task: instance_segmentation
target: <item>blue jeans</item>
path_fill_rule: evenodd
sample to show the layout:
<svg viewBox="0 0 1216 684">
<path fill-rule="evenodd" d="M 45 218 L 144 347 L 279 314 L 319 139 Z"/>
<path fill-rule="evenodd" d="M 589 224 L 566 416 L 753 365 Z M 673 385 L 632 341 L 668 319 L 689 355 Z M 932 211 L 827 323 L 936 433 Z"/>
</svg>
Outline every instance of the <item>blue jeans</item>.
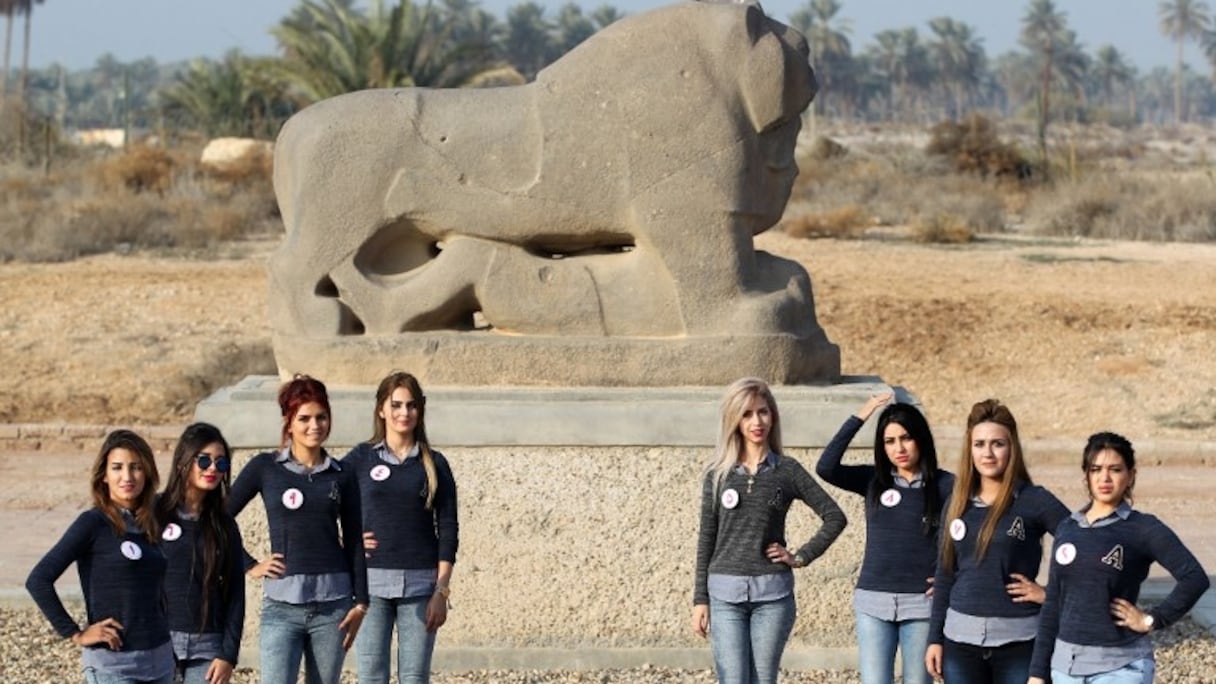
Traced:
<svg viewBox="0 0 1216 684">
<path fill-rule="evenodd" d="M 946 638 L 943 647 L 943 678 L 946 684 L 1024 684 L 1028 680 L 1034 640 L 1020 641 L 994 647 L 986 647 L 959 643 Z"/>
<path fill-rule="evenodd" d="M 398 633 L 398 683 L 403 684 L 425 684 L 429 682 L 430 668 L 436 633 L 426 631 L 425 621 L 427 605 L 430 599 L 430 595 L 403 599 L 388 599 L 371 597 L 367 613 L 356 639 L 358 678 L 359 684 L 388 684 L 390 676 L 391 640 L 394 624 Z"/>
<path fill-rule="evenodd" d="M 266 684 L 296 684 L 302 657 L 305 665 L 305 684 L 338 684 L 345 654 L 342 645 L 344 634 L 338 627 L 353 603 L 348 599 L 300 604 L 292 604 L 263 598 L 261 618 L 260 641 L 261 683 Z"/>
<path fill-rule="evenodd" d="M 115 675 L 90 667 L 83 670 L 85 684 L 173 684 L 173 676 L 170 675 L 164 678 L 147 680 L 137 679 Z"/>
<path fill-rule="evenodd" d="M 710 597 L 710 642 L 719 684 L 776 684 L 782 654 L 795 620 L 797 608 L 792 594 L 778 600 L 761 602 L 727 603 Z"/>
<path fill-rule="evenodd" d="M 931 680 L 924 661 L 928 643 L 929 629 L 929 619 L 890 621 L 878 618 L 855 610 L 861 679 L 863 684 L 892 684 L 894 680 L 893 668 L 897 646 L 902 655 L 903 684 L 930 684 Z"/>
<path fill-rule="evenodd" d="M 1152 684 L 1155 674 L 1155 661 L 1151 658 L 1143 658 L 1132 662 L 1118 669 L 1107 672 L 1092 675 L 1076 676 L 1069 675 L 1057 670 L 1052 671 L 1052 684 Z"/>
<path fill-rule="evenodd" d="M 178 662 L 177 669 L 181 684 L 207 684 L 206 675 L 214 659 L 208 658 L 203 659 L 194 659 Z"/>
</svg>

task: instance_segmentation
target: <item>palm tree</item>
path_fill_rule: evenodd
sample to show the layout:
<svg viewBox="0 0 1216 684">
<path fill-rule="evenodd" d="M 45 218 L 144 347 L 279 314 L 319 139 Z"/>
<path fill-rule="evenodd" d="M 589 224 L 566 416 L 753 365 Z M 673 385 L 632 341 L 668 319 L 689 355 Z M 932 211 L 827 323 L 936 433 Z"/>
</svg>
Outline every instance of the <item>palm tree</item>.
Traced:
<svg viewBox="0 0 1216 684">
<path fill-rule="evenodd" d="M 929 25 L 936 39 L 928 45 L 929 53 L 941 79 L 953 94 L 955 117 L 961 117 L 969 94 L 977 88 L 985 67 L 986 58 L 982 45 L 982 38 L 976 37 L 973 27 L 948 17 L 940 17 L 930 20 Z"/>
<path fill-rule="evenodd" d="M 556 48 L 552 37 L 553 27 L 544 16 L 545 9 L 535 2 L 529 0 L 508 8 L 506 19 L 507 27 L 505 45 L 507 57 L 514 67 L 529 80 L 535 78 L 535 74 L 556 58 Z"/>
<path fill-rule="evenodd" d="M 931 68 L 927 51 L 915 26 L 902 29 L 887 29 L 875 35 L 876 45 L 871 47 L 874 62 L 888 83 L 892 115 L 902 110 L 903 117 L 912 116 L 914 99 L 908 95 L 910 89 L 928 86 Z"/>
<path fill-rule="evenodd" d="M 8 93 L 8 85 L 10 65 L 12 32 L 14 17 L 18 9 L 18 0 L 0 0 L 0 12 L 4 13 L 6 20 L 6 24 L 2 79 L 0 83 L 0 104 Z"/>
<path fill-rule="evenodd" d="M 617 8 L 611 5 L 605 4 L 596 8 L 590 15 L 598 30 L 602 29 L 620 19 L 624 16 Z"/>
<path fill-rule="evenodd" d="M 201 130 L 210 137 L 229 136 L 271 138 L 294 109 L 281 82 L 271 76 L 273 70 L 266 67 L 275 58 L 249 58 L 234 50 L 229 52 L 220 63 L 202 59 L 193 61 L 186 72 L 178 76 L 173 84 L 158 93 L 163 113 L 180 125 Z"/>
<path fill-rule="evenodd" d="M 29 55 L 31 39 L 32 13 L 34 4 L 41 4 L 46 0 L 16 0 L 19 13 L 24 13 L 24 25 L 23 54 L 19 82 L 19 96 L 24 99 L 28 81 L 28 75 Z"/>
<path fill-rule="evenodd" d="M 1180 124 L 1184 117 L 1183 94 L 1182 80 L 1183 76 L 1183 52 L 1185 42 L 1190 39 L 1203 40 L 1212 24 L 1212 20 L 1209 8 L 1205 0 L 1161 0 L 1158 8 L 1161 32 L 1174 41 L 1176 45 L 1176 56 L 1174 94 L 1174 125 Z"/>
<path fill-rule="evenodd" d="M 809 43 L 811 63 L 822 92 L 830 92 L 835 84 L 835 72 L 845 64 L 851 56 L 850 36 L 852 23 L 845 19 L 837 20 L 836 16 L 842 8 L 840 0 L 808 0 L 807 4 L 790 15 L 790 25 L 805 35 Z M 822 106 L 824 97 L 817 97 L 811 104 L 811 116 Z"/>
<path fill-rule="evenodd" d="M 568 2 L 560 8 L 555 27 L 556 33 L 555 37 L 558 55 L 568 52 L 596 32 L 596 28 L 592 21 L 584 15 L 580 6 L 572 2 Z"/>
<path fill-rule="evenodd" d="M 1108 107 L 1113 107 L 1114 93 L 1116 86 L 1125 86 L 1134 81 L 1135 75 L 1135 69 L 1118 49 L 1112 45 L 1107 44 L 1099 47 L 1095 54 L 1090 73 L 1103 97 L 1104 104 Z M 1131 97 L 1129 101 L 1129 118 L 1134 118 L 1134 89 L 1130 89 Z"/>
<path fill-rule="evenodd" d="M 417 5 L 407 0 L 399 0 L 390 8 L 381 0 L 373 0 L 367 14 L 355 9 L 351 0 L 303 0 L 301 4 L 272 31 L 284 52 L 283 59 L 268 64 L 271 71 L 292 87 L 304 103 L 362 89 L 412 86 L 447 87 L 467 84 L 484 72 L 497 67 L 488 45 L 455 42 L 450 37 L 458 25 L 454 18 L 431 4 Z"/>
<path fill-rule="evenodd" d="M 1047 158 L 1046 135 L 1050 113 L 1050 92 L 1053 69 L 1053 59 L 1066 28 L 1066 15 L 1056 9 L 1053 0 L 1031 0 L 1030 5 L 1022 20 L 1022 29 L 1021 40 L 1041 61 L 1038 106 L 1038 138 L 1041 162 L 1045 171 Z"/>
</svg>

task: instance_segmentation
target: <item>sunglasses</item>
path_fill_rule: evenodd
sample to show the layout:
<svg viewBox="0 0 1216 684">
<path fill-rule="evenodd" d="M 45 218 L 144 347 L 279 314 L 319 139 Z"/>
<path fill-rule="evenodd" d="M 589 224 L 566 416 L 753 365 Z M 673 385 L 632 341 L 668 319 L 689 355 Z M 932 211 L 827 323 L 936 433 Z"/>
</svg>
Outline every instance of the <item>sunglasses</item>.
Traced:
<svg viewBox="0 0 1216 684">
<path fill-rule="evenodd" d="M 196 456 L 196 461 L 200 470 L 206 471 L 214 465 L 217 471 L 222 472 L 228 472 L 230 465 L 230 458 L 222 456 L 213 458 L 210 454 L 203 453 Z"/>
</svg>

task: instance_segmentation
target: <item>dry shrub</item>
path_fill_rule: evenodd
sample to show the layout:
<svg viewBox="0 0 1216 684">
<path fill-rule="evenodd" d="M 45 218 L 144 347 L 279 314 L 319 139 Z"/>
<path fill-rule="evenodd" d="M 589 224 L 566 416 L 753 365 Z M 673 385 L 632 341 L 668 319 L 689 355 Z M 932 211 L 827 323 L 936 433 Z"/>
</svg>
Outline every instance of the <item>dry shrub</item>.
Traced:
<svg viewBox="0 0 1216 684">
<path fill-rule="evenodd" d="M 922 243 L 949 244 L 961 244 L 971 242 L 974 238 L 974 233 L 963 219 L 955 215 L 944 213 L 937 213 L 919 218 L 911 224 L 911 236 L 914 241 Z"/>
<path fill-rule="evenodd" d="M 931 140 L 926 150 L 929 154 L 942 156 L 950 160 L 957 172 L 977 174 L 981 176 L 1015 180 L 1025 180 L 1031 176 L 1031 165 L 1014 146 L 1000 140 L 994 124 L 982 115 L 972 114 L 961 122 L 947 121 L 937 124 L 931 131 Z"/>
<path fill-rule="evenodd" d="M 137 144 L 116 155 L 109 158 L 99 165 L 97 170 L 103 185 L 109 188 L 125 188 L 134 193 L 149 191 L 164 194 L 170 187 L 173 181 L 174 161 L 170 154 L 163 149 L 142 144 Z"/>
<path fill-rule="evenodd" d="M 798 214 L 810 214 L 811 220 L 797 214 L 787 221 L 787 232 L 797 235 L 799 231 L 829 233 L 820 223 L 828 223 L 825 218 L 842 207 L 865 207 L 866 225 L 907 225 L 919 217 L 945 213 L 959 217 L 976 233 L 1000 232 L 1007 226 L 1004 192 L 1017 188 L 973 175 L 956 174 L 945 166 L 942 160 L 917 149 L 892 147 L 884 150 L 885 158 L 859 153 L 804 165 L 813 168 L 812 173 L 800 176 L 792 195 L 792 206 L 798 207 Z M 833 235 L 841 237 L 856 236 L 861 232 L 836 231 Z"/>
<path fill-rule="evenodd" d="M 872 222 L 861 207 L 851 204 L 838 207 L 819 213 L 808 213 L 799 215 L 783 221 L 781 225 L 786 233 L 798 238 L 842 238 L 857 237 Z"/>
<path fill-rule="evenodd" d="M 1210 241 L 1216 239 L 1216 179 L 1194 174 L 1123 174 L 1087 174 L 1074 181 L 1062 182 L 1037 194 L 1027 209 L 1027 224 L 1033 231 L 1041 234 L 1131 240 L 1170 241 Z"/>
</svg>

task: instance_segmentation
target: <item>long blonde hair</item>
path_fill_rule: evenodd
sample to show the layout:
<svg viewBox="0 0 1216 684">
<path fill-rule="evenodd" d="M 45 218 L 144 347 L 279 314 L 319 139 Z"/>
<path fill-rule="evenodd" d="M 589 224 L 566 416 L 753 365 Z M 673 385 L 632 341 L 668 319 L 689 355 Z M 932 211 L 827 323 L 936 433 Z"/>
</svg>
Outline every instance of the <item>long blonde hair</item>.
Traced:
<svg viewBox="0 0 1216 684">
<path fill-rule="evenodd" d="M 980 477 L 975 467 L 971 452 L 972 432 L 976 425 L 983 423 L 994 423 L 1002 426 L 1008 431 L 1010 440 L 1010 455 L 996 499 L 989 508 L 977 539 L 976 558 L 982 560 L 991 542 L 1000 519 L 1012 504 L 1015 490 L 1019 483 L 1033 484 L 1026 466 L 1015 420 L 1009 408 L 996 399 L 988 399 L 974 404 L 967 419 L 966 437 L 962 446 L 955 484 L 946 516 L 947 523 L 961 517 L 973 497 L 979 492 Z M 942 559 L 946 567 L 953 569 L 956 565 L 953 541 L 943 534 Z"/>
<path fill-rule="evenodd" d="M 434 458 L 425 430 L 425 408 L 426 400 L 419 382 L 412 374 L 402 371 L 393 371 L 380 382 L 376 394 L 375 404 L 373 408 L 373 436 L 367 443 L 376 444 L 386 439 L 385 422 L 388 419 L 380 416 L 380 410 L 396 389 L 401 388 L 407 389 L 418 407 L 418 419 L 413 432 L 414 441 L 419 447 L 420 455 L 427 480 L 428 491 L 425 508 L 431 511 L 438 487 L 438 478 Z"/>
<path fill-rule="evenodd" d="M 768 448 L 779 455 L 782 450 L 781 442 L 779 409 L 769 387 L 763 380 L 753 377 L 746 377 L 736 381 L 729 386 L 720 404 L 721 423 L 714 454 L 704 467 L 704 474 L 713 476 L 715 493 L 720 490 L 727 475 L 743 454 L 743 441 L 738 429 L 746 407 L 753 399 L 758 397 L 767 403 L 772 415 L 772 426 L 768 434 Z"/>
</svg>

